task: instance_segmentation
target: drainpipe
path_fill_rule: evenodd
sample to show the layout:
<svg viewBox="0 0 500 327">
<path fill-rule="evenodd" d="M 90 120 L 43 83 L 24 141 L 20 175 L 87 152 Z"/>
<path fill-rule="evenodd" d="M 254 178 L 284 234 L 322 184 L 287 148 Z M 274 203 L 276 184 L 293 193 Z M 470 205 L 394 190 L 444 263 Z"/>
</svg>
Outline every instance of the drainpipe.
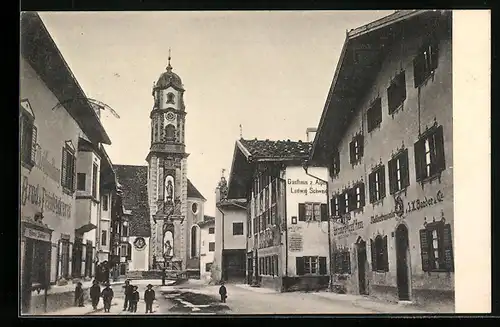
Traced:
<svg viewBox="0 0 500 327">
<path fill-rule="evenodd" d="M 327 202 L 327 210 L 328 218 L 327 222 L 328 226 L 328 243 L 329 265 L 329 273 L 330 277 L 329 284 L 329 290 L 332 291 L 333 287 L 332 260 L 332 256 L 331 235 L 331 218 L 330 220 L 331 215 L 329 201 L 329 186 L 328 181 L 322 179 L 309 173 L 308 170 L 309 166 L 307 161 L 303 166 L 303 168 L 306 174 L 307 175 L 323 182 L 326 184 Z"/>
<path fill-rule="evenodd" d="M 225 274 L 224 273 L 223 258 L 224 240 L 224 213 L 220 208 L 220 204 L 219 204 L 215 206 L 217 207 L 217 208 L 221 214 L 222 228 L 222 232 L 221 257 L 221 264 L 220 262 L 221 268 L 221 281 L 224 281 Z"/>
</svg>

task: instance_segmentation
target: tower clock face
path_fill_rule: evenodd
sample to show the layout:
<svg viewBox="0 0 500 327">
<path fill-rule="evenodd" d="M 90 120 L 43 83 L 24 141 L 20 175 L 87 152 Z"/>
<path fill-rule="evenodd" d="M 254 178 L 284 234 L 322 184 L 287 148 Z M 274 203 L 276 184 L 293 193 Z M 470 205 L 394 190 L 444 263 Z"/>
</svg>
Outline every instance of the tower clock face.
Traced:
<svg viewBox="0 0 500 327">
<path fill-rule="evenodd" d="M 166 115 L 166 119 L 169 121 L 173 121 L 175 119 L 175 115 L 171 112 L 168 112 Z"/>
</svg>

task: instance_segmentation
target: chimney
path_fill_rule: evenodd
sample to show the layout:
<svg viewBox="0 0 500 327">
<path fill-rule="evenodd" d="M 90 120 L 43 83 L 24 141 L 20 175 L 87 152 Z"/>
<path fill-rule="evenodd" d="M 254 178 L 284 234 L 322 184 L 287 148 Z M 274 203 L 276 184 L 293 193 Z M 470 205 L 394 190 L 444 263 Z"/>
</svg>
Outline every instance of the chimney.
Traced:
<svg viewBox="0 0 500 327">
<path fill-rule="evenodd" d="M 306 141 L 309 142 L 313 142 L 315 137 L 316 131 L 317 133 L 317 128 L 307 128 L 306 131 Z"/>
</svg>

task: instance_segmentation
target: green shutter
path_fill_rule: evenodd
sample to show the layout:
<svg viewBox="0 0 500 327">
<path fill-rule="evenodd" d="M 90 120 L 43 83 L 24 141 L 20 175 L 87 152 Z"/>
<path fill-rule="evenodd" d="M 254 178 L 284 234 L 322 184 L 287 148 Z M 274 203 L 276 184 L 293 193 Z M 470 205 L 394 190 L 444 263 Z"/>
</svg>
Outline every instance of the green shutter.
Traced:
<svg viewBox="0 0 500 327">
<path fill-rule="evenodd" d="M 350 158 L 350 162 L 352 166 L 355 162 L 355 144 L 354 140 L 350 142 L 349 146 Z"/>
<path fill-rule="evenodd" d="M 336 216 L 337 214 L 336 210 L 335 212 L 336 206 L 336 198 L 337 197 L 333 196 L 330 199 L 330 211 L 332 216 Z"/>
<path fill-rule="evenodd" d="M 71 156 L 72 167 L 71 178 L 71 191 L 74 192 L 76 188 L 76 157 L 73 153 Z"/>
<path fill-rule="evenodd" d="M 384 271 L 388 272 L 389 270 L 388 251 L 388 240 L 387 235 L 383 237 L 382 247 L 383 245 L 383 263 L 382 267 Z"/>
<path fill-rule="evenodd" d="M 328 221 L 328 208 L 327 204 L 321 204 L 321 221 Z"/>
<path fill-rule="evenodd" d="M 386 194 L 386 190 L 385 171 L 385 166 L 381 166 L 380 171 L 379 179 L 380 183 L 380 199 L 385 198 Z"/>
<path fill-rule="evenodd" d="M 302 257 L 296 257 L 296 273 L 299 277 L 300 276 L 304 275 L 304 258 Z"/>
<path fill-rule="evenodd" d="M 389 188 L 390 194 L 394 194 L 397 190 L 397 171 L 396 160 L 398 159 L 392 159 L 388 162 L 389 182 Z"/>
<path fill-rule="evenodd" d="M 437 128 L 437 129 L 434 136 L 435 152 L 436 156 L 435 157 L 435 168 L 437 172 L 440 172 L 446 169 L 445 164 L 444 143 L 443 132 L 443 127 L 442 125 Z"/>
<path fill-rule="evenodd" d="M 452 239 L 452 233 L 450 224 L 446 224 L 444 227 L 443 232 L 443 241 L 444 253 L 445 263 L 446 267 L 449 272 L 453 272 L 454 270 L 453 244 Z"/>
<path fill-rule="evenodd" d="M 369 199 L 370 203 L 374 203 L 376 201 L 375 196 L 375 173 L 373 172 L 368 175 L 369 187 Z"/>
<path fill-rule="evenodd" d="M 322 275 L 326 275 L 327 273 L 326 257 L 319 257 L 319 274 Z"/>
<path fill-rule="evenodd" d="M 359 152 L 359 155 L 361 159 L 364 155 L 364 135 L 358 135 Z"/>
<path fill-rule="evenodd" d="M 339 216 L 342 216 L 345 212 L 345 192 L 344 192 L 339 195 L 337 195 L 337 198 L 339 202 Z"/>
<path fill-rule="evenodd" d="M 305 204 L 303 203 L 299 203 L 298 206 L 298 220 L 301 221 L 305 221 Z"/>
<path fill-rule="evenodd" d="M 61 184 L 62 186 L 67 188 L 68 187 L 67 182 L 67 152 L 65 148 L 63 146 L 62 150 L 62 154 L 61 173 Z"/>
<path fill-rule="evenodd" d="M 419 231 L 420 237 L 420 245 L 422 264 L 422 269 L 425 273 L 426 272 L 430 271 L 430 267 L 429 252 L 428 234 L 426 229 L 422 229 Z"/>
<path fill-rule="evenodd" d="M 360 183 L 358 186 L 360 189 L 360 206 L 361 208 L 365 206 L 365 185 L 364 183 Z"/>
<path fill-rule="evenodd" d="M 402 187 L 404 188 L 409 186 L 410 185 L 409 172 L 408 153 L 408 149 L 405 149 L 401 155 L 400 160 L 401 175 L 402 181 Z"/>
<path fill-rule="evenodd" d="M 31 156 L 30 156 L 32 165 L 33 164 L 35 164 L 36 159 L 37 141 L 37 128 L 36 126 L 32 126 L 32 133 L 31 152 Z"/>
<path fill-rule="evenodd" d="M 375 243 L 373 239 L 370 239 L 371 251 L 372 269 L 372 271 L 377 271 L 377 251 Z"/>
<path fill-rule="evenodd" d="M 425 139 L 420 139 L 414 144 L 415 162 L 416 181 L 419 182 L 426 177 L 425 164 Z"/>
</svg>

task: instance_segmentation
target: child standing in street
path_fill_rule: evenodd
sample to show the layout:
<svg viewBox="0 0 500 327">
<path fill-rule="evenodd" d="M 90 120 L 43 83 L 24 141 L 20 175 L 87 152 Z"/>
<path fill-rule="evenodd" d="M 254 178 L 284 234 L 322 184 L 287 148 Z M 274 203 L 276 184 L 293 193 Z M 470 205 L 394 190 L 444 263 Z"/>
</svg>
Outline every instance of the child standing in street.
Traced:
<svg viewBox="0 0 500 327">
<path fill-rule="evenodd" d="M 84 293 L 81 282 L 78 282 L 76 287 L 75 288 L 75 306 L 82 307 L 84 307 Z"/>
<path fill-rule="evenodd" d="M 110 312 L 111 302 L 113 298 L 114 294 L 113 290 L 110 288 L 110 284 L 111 283 L 107 282 L 105 283 L 105 287 L 102 292 L 101 295 L 103 297 L 104 307 L 104 312 Z"/>
<path fill-rule="evenodd" d="M 144 294 L 144 299 L 146 306 L 146 313 L 152 313 L 152 306 L 153 302 L 155 299 L 155 292 L 152 288 L 152 285 L 148 283 L 147 288 Z"/>
<path fill-rule="evenodd" d="M 94 279 L 93 284 L 90 289 L 90 296 L 92 304 L 93 309 L 96 310 L 97 310 L 97 306 L 99 302 L 101 291 L 101 289 L 97 280 L 95 280 Z"/>
<path fill-rule="evenodd" d="M 130 297 L 130 308 L 131 308 L 130 312 L 136 312 L 137 310 L 137 305 L 139 301 L 140 297 L 139 296 L 138 288 L 137 286 L 133 286 L 133 291 Z"/>
<path fill-rule="evenodd" d="M 227 290 L 225 286 L 224 287 L 224 282 L 221 282 L 221 285 L 219 289 L 219 293 L 221 297 L 221 302 L 225 303 L 226 302 L 227 294 Z"/>
</svg>

